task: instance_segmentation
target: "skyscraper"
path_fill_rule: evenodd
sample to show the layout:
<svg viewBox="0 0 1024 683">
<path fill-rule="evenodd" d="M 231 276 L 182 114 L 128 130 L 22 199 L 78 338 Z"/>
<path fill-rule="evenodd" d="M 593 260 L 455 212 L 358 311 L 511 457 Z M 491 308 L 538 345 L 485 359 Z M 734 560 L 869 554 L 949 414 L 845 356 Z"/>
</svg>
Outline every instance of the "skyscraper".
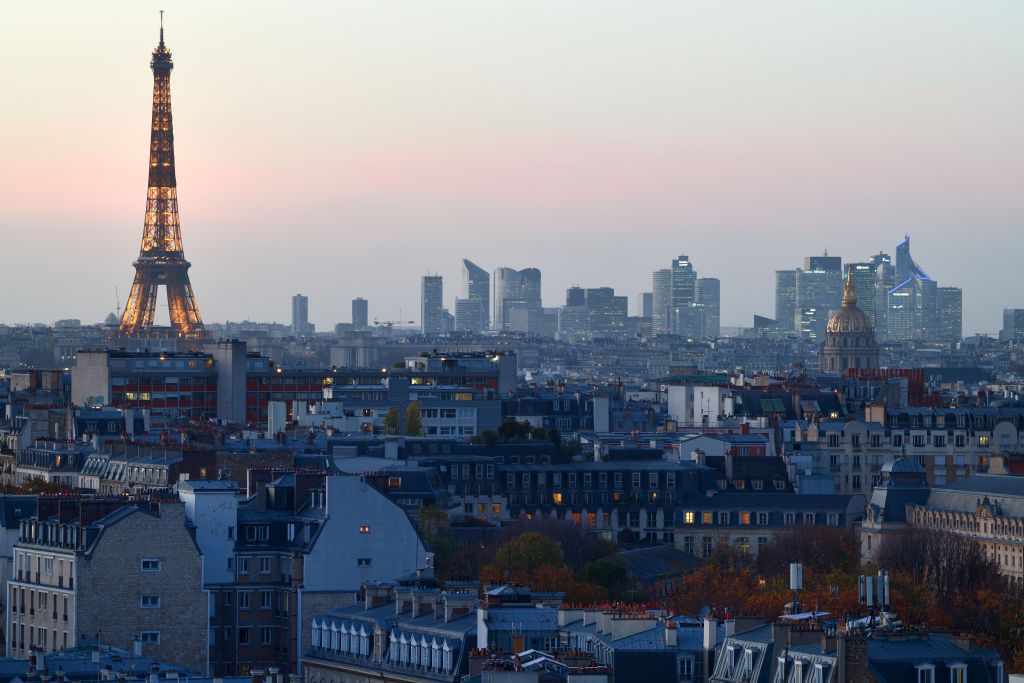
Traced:
<svg viewBox="0 0 1024 683">
<path fill-rule="evenodd" d="M 511 329 L 512 314 L 516 311 L 517 327 L 522 327 L 524 321 L 528 329 L 535 319 L 538 325 L 543 314 L 541 299 L 541 271 L 535 268 L 528 268 L 518 271 L 510 268 L 502 267 L 494 271 L 492 280 L 493 294 L 491 311 L 494 329 L 499 331 Z"/>
<path fill-rule="evenodd" d="M 703 306 L 702 323 L 701 329 L 697 333 L 700 339 L 717 339 L 720 335 L 720 280 L 716 278 L 699 278 L 696 283 L 695 293 L 696 305 Z"/>
<path fill-rule="evenodd" d="M 456 298 L 455 305 L 454 330 L 462 332 L 479 332 L 487 329 L 488 321 L 485 308 L 486 302 L 474 299 Z"/>
<path fill-rule="evenodd" d="M 852 282 L 857 294 L 857 303 L 860 310 L 867 315 L 874 326 L 876 322 L 876 308 L 875 271 L 877 266 L 870 262 L 862 262 L 858 263 L 848 263 L 844 265 L 844 279 L 852 278 Z"/>
<path fill-rule="evenodd" d="M 943 341 L 959 341 L 963 338 L 962 321 L 962 289 L 955 287 L 937 287 L 937 331 L 936 338 Z"/>
<path fill-rule="evenodd" d="M 292 334 L 298 336 L 307 334 L 309 332 L 308 311 L 308 297 L 301 294 L 297 294 L 292 297 L 292 305 L 291 326 Z"/>
<path fill-rule="evenodd" d="M 447 331 L 445 323 L 445 313 L 443 303 L 443 280 L 441 276 L 424 275 L 421 281 L 421 329 L 424 334 L 440 334 Z"/>
<path fill-rule="evenodd" d="M 471 331 L 482 331 L 487 328 L 487 322 L 490 318 L 490 308 L 491 284 L 489 274 L 482 268 L 467 259 L 463 259 L 462 299 L 479 302 L 482 309 L 484 322 L 483 326 Z M 460 327 L 457 321 L 457 328 L 470 331 L 467 327 Z M 456 306 L 456 318 L 458 318 L 458 306 Z M 463 309 L 467 313 L 471 307 Z M 474 314 L 474 318 L 479 317 Z"/>
<path fill-rule="evenodd" d="M 776 274 L 775 291 L 775 318 L 778 324 L 778 329 L 783 332 L 795 332 L 796 316 L 796 284 L 797 270 L 777 270 Z"/>
<path fill-rule="evenodd" d="M 368 303 L 366 299 L 360 297 L 352 300 L 352 319 L 353 329 L 357 331 L 367 330 L 368 326 Z"/>
<path fill-rule="evenodd" d="M 929 338 L 939 335 L 938 294 L 938 285 L 911 257 L 909 234 L 897 245 L 896 252 L 894 280 L 895 284 L 887 296 L 887 339 L 899 341 L 914 338 Z"/>
<path fill-rule="evenodd" d="M 1002 341 L 1017 342 L 1024 339 L 1024 309 L 1019 308 L 1003 309 L 1003 325 L 999 337 Z"/>
<path fill-rule="evenodd" d="M 672 332 L 684 336 L 693 336 L 692 324 L 690 320 L 691 309 L 695 301 L 697 274 L 687 255 L 681 255 L 673 261 L 671 271 L 671 300 L 670 309 Z"/>
<path fill-rule="evenodd" d="M 671 332 L 671 316 L 670 312 L 671 304 L 672 271 L 668 269 L 661 269 L 653 272 L 652 279 L 652 329 L 655 334 L 667 334 Z"/>
<path fill-rule="evenodd" d="M 796 333 L 816 340 L 822 338 L 831 313 L 840 307 L 843 294 L 843 282 L 841 258 L 826 255 L 808 257 L 804 258 L 804 268 L 796 270 Z"/>
<path fill-rule="evenodd" d="M 653 314 L 653 292 L 642 292 L 637 295 L 637 301 L 636 316 L 645 319 L 651 319 Z"/>
</svg>

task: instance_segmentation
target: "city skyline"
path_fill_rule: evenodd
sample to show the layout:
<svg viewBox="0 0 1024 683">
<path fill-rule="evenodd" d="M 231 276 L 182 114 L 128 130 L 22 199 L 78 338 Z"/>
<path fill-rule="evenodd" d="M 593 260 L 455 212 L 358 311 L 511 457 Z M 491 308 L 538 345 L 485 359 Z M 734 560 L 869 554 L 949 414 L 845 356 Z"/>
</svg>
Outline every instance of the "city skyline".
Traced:
<svg viewBox="0 0 1024 683">
<path fill-rule="evenodd" d="M 424 269 L 437 270 L 450 284 L 443 304 L 453 311 L 462 257 L 489 269 L 537 267 L 543 272 L 543 302 L 553 306 L 568 286 L 611 287 L 632 299 L 650 288 L 650 273 L 676 254 L 687 253 L 722 281 L 722 326 L 748 325 L 754 314 L 772 315 L 774 271 L 826 248 L 847 263 L 891 250 L 906 231 L 915 237 L 915 255 L 938 281 L 964 288 L 964 333 L 997 331 L 1003 309 L 1021 306 L 1012 289 L 1014 224 L 1024 207 L 1012 179 L 1019 173 L 1022 141 L 1015 129 L 1024 105 L 1012 84 L 1020 75 L 1020 45 L 1012 39 L 1024 16 L 1018 8 L 918 13 L 909 8 L 883 10 L 889 22 L 916 21 L 920 34 L 887 31 L 867 9 L 749 9 L 751 16 L 781 27 L 799 15 L 803 40 L 826 60 L 829 76 L 809 68 L 781 38 L 764 38 L 718 12 L 656 5 L 641 15 L 609 4 L 589 5 L 585 31 L 566 12 L 538 7 L 477 9 L 465 3 L 449 16 L 401 3 L 382 9 L 314 5 L 283 19 L 259 5 L 241 17 L 222 8 L 185 4 L 167 14 L 167 44 L 175 54 L 174 98 L 178 176 L 194 286 L 207 320 L 288 320 L 290 295 L 299 290 L 311 298 L 310 320 L 323 330 L 347 319 L 351 298 L 366 296 L 374 319 L 411 318 Z M 5 69 L 31 60 L 33 79 L 4 72 L 15 106 L 2 113 L 6 162 L 18 168 L 0 190 L 1 220 L 11 253 L 37 254 L 40 239 L 48 245 L 47 257 L 11 260 L 9 278 L 39 283 L 30 289 L 8 287 L 0 297 L 3 322 L 99 321 L 124 303 L 141 220 L 142 148 L 147 143 L 151 82 L 148 59 L 157 38 L 157 10 L 117 4 L 99 8 L 70 8 L 56 16 L 25 6 L 13 18 L 24 28 L 3 46 Z M 51 197 L 53 167 L 74 171 L 80 182 L 62 185 L 61 202 Z M 716 80 L 685 66 L 695 56 L 732 79 Z M 79 73 L 66 70 L 66 59 L 87 49 L 92 65 Z M 490 45 L 475 67 L 461 62 L 461 50 Z M 686 46 L 671 31 L 716 28 Z M 75 134 L 67 134 L 63 97 L 75 99 Z M 553 67 L 542 77 L 523 67 L 532 59 Z M 534 29 L 532 50 L 515 41 L 518 32 Z M 325 76 L 337 72 L 320 92 L 302 88 Z M 509 82 L 483 91 L 488 72 Z M 841 28 L 839 36 L 812 36 L 814 28 Z M 913 78 L 922 86 L 909 93 L 896 87 Z M 401 248 L 405 240 L 425 236 L 415 251 Z M 400 110 L 420 103 L 416 122 Z M 349 258 L 350 252 L 381 255 L 373 259 Z M 614 56 L 601 49 L 618 36 Z M 328 130 L 320 139 L 302 129 Z"/>
</svg>

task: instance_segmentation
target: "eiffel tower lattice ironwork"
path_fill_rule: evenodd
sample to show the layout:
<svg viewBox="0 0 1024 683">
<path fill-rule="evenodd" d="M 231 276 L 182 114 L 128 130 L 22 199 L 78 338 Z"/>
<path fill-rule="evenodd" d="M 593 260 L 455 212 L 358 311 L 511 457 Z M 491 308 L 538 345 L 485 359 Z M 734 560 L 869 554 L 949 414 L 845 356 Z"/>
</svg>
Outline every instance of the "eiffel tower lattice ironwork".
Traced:
<svg viewBox="0 0 1024 683">
<path fill-rule="evenodd" d="M 170 85 L 170 75 L 173 65 L 170 52 L 165 45 L 161 12 L 160 42 L 153 53 L 151 63 L 154 79 L 148 189 L 143 235 L 140 254 L 134 265 L 136 272 L 130 295 L 120 321 L 119 332 L 120 336 L 142 336 L 152 333 L 160 285 L 166 289 L 170 321 L 175 335 L 183 337 L 203 336 L 203 324 L 188 276 L 189 262 L 184 258 L 177 201 Z"/>
</svg>

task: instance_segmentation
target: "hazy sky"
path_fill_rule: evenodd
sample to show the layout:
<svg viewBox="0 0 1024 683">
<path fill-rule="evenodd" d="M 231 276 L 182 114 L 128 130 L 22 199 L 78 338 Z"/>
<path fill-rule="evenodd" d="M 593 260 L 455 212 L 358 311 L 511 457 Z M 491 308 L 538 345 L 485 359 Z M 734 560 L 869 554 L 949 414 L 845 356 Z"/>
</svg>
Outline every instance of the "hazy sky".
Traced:
<svg viewBox="0 0 1024 683">
<path fill-rule="evenodd" d="M 143 226 L 152 77 L 148 64 L 163 6 L 167 41 L 175 61 L 172 88 L 182 231 L 200 309 L 206 321 L 251 319 L 288 321 L 294 292 L 310 295 L 310 317 L 322 330 L 349 318 L 351 298 L 368 297 L 371 318 L 418 320 L 419 277 L 427 272 L 444 274 L 447 305 L 459 292 L 461 259 L 466 256 L 489 270 L 499 266 L 542 268 L 545 304 L 560 305 L 568 285 L 611 286 L 630 297 L 650 288 L 651 272 L 686 252 L 702 275 L 722 278 L 722 324 L 749 324 L 754 312 L 773 315 L 773 272 L 824 250 L 854 261 L 893 247 L 909 231 L 916 260 L 941 283 L 964 287 L 965 332 L 998 330 L 1003 306 L 1024 307 L 1020 276 L 1024 241 L 1024 2 L 795 2 L 581 1 L 147 2 L 11 3 L 0 20 L 0 227 L 3 237 L 2 322 L 100 321 L 129 290 Z"/>
</svg>

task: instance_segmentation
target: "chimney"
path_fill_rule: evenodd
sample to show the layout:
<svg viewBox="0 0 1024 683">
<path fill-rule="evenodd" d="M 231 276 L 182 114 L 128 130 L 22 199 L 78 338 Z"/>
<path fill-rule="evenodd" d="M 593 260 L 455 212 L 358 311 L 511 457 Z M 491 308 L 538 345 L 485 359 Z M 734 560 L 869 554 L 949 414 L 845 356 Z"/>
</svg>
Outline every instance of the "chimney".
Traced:
<svg viewBox="0 0 1024 683">
<path fill-rule="evenodd" d="M 675 622 L 671 620 L 666 622 L 665 629 L 665 636 L 666 646 L 670 648 L 675 649 L 677 645 L 677 626 Z"/>
<path fill-rule="evenodd" d="M 136 638 L 133 642 L 133 653 L 134 657 L 141 657 L 143 653 L 142 643 L 141 639 Z"/>
</svg>

